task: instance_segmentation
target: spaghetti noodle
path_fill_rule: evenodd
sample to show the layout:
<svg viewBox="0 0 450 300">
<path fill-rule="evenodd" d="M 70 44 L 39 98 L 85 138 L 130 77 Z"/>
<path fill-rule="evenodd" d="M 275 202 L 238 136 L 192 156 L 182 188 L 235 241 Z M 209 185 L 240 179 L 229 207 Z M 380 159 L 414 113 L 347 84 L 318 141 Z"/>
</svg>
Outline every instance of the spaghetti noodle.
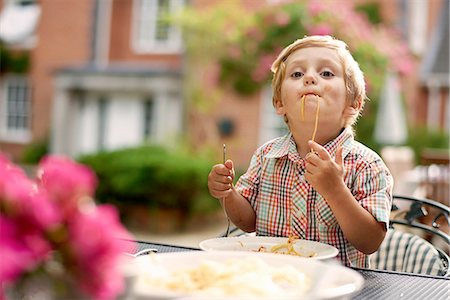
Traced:
<svg viewBox="0 0 450 300">
<path fill-rule="evenodd" d="M 311 258 L 317 255 L 317 253 L 313 251 L 308 251 L 308 253 L 301 253 L 295 249 L 294 245 L 295 243 L 299 238 L 295 236 L 290 236 L 287 241 L 286 243 L 283 243 L 275 245 L 270 248 L 270 251 L 267 251 L 265 247 L 261 246 L 257 251 L 258 252 L 269 252 L 273 253 L 286 254 L 298 256 Z"/>
<path fill-rule="evenodd" d="M 316 115 L 314 129 L 312 137 L 312 141 L 316 140 L 315 139 L 316 134 L 318 125 L 319 112 L 320 108 L 319 101 L 319 96 L 317 96 L 317 102 Z M 311 150 L 312 152 L 312 149 Z"/>
<path fill-rule="evenodd" d="M 320 104 L 319 106 L 320 100 L 319 102 L 320 97 L 316 95 L 315 95 L 317 98 L 317 106 L 316 110 L 315 119 L 314 128 L 311 140 L 314 141 L 315 141 L 315 137 L 317 132 L 318 124 L 319 113 L 320 109 Z M 303 122 L 304 118 L 304 114 L 305 98 L 307 96 L 303 95 L 301 98 L 301 119 Z M 312 148 L 311 151 L 312 152 L 313 152 Z"/>
<path fill-rule="evenodd" d="M 304 94 L 301 98 L 301 120 L 304 121 L 304 106 L 305 100 L 305 96 Z"/>
<path fill-rule="evenodd" d="M 289 265 L 284 265 L 278 266 L 270 265 L 260 258 L 253 257 L 249 257 L 244 259 L 233 258 L 223 261 L 204 260 L 195 266 L 190 268 L 175 270 L 171 272 L 166 269 L 162 266 L 160 271 L 153 269 L 148 271 L 144 276 L 140 277 L 139 285 L 156 290 L 163 290 L 181 293 L 190 295 L 194 297 L 198 296 L 214 298 L 220 297 L 259 298 L 270 299 L 283 297 L 291 299 L 304 295 L 311 286 L 311 279 L 305 273 L 294 267 Z"/>
</svg>

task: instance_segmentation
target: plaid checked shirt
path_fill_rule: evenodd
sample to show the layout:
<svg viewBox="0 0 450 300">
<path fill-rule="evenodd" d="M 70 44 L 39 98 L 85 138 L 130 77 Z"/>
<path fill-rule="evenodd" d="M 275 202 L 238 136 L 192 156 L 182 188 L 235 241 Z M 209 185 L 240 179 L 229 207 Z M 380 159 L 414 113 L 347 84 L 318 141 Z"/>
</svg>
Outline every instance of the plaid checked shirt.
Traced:
<svg viewBox="0 0 450 300">
<path fill-rule="evenodd" d="M 314 190 L 304 179 L 305 167 L 305 162 L 298 153 L 293 137 L 291 133 L 268 142 L 256 150 L 251 160 L 250 165 L 246 173 L 240 177 L 235 187 L 237 191 L 249 201 L 256 213 L 256 234 L 262 236 L 286 236 L 295 235 L 303 239 L 319 241 L 336 247 L 339 251 L 338 257 L 345 265 L 365 268 L 369 266 L 369 257 L 355 248 L 345 237 L 332 211 L 323 197 Z M 343 144 L 344 181 L 359 204 L 372 214 L 377 221 L 385 223 L 388 228 L 392 197 L 393 179 L 383 161 L 375 152 L 354 140 L 351 129 L 345 129 L 337 138 L 329 142 L 324 146 L 330 154 L 334 158 L 338 145 Z"/>
</svg>

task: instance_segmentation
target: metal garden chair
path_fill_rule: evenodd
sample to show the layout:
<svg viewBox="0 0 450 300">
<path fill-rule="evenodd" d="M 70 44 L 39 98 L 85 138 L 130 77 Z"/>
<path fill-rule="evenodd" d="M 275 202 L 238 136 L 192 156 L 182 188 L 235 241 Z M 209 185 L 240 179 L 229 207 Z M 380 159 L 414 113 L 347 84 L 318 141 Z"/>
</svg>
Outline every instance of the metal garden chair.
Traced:
<svg viewBox="0 0 450 300">
<path fill-rule="evenodd" d="M 439 276 L 450 276 L 449 266 L 450 260 L 448 253 L 450 246 L 450 237 L 447 229 L 450 222 L 449 216 L 450 212 L 449 207 L 431 199 L 423 199 L 412 197 L 395 195 L 394 198 L 390 223 L 392 228 L 388 230 L 386 237 L 381 245 L 379 250 L 371 256 L 371 268 L 393 271 L 416 273 Z M 432 244 L 422 237 L 429 237 L 432 236 L 441 240 L 442 248 Z M 433 212 L 432 218 L 426 218 L 430 213 L 428 212 Z"/>
</svg>

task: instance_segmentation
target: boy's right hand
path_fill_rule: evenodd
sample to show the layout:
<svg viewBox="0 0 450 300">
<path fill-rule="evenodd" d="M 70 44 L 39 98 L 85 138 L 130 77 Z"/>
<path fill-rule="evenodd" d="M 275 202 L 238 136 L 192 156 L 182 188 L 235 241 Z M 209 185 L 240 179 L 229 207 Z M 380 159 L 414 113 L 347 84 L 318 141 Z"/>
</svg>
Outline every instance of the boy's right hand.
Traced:
<svg viewBox="0 0 450 300">
<path fill-rule="evenodd" d="M 233 188 L 233 182 L 235 175 L 233 164 L 232 160 L 228 160 L 223 164 L 218 164 L 213 166 L 208 176 L 208 188 L 211 195 L 215 198 L 219 199 L 227 197 L 231 192 Z"/>
</svg>

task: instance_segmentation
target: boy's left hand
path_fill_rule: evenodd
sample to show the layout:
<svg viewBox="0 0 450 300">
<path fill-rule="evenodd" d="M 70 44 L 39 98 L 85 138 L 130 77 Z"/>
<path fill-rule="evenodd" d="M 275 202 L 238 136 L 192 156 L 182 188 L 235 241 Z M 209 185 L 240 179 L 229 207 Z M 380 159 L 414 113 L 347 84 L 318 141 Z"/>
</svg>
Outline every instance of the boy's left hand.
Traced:
<svg viewBox="0 0 450 300">
<path fill-rule="evenodd" d="M 313 141 L 309 141 L 308 144 L 314 152 L 312 152 L 306 155 L 306 167 L 305 178 L 309 184 L 311 184 L 318 193 L 325 197 L 339 186 L 343 184 L 343 177 L 344 171 L 342 153 L 342 146 L 338 146 L 335 159 L 333 159 L 325 148 L 319 144 Z"/>
</svg>

